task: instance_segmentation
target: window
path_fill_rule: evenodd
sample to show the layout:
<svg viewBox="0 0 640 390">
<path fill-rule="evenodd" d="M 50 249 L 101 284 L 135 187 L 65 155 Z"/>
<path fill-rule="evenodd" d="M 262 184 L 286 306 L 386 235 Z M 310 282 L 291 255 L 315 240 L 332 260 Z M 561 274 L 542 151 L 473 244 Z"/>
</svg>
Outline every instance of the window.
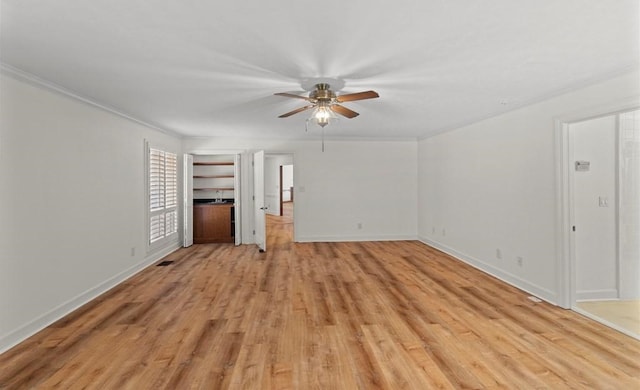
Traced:
<svg viewBox="0 0 640 390">
<path fill-rule="evenodd" d="M 149 244 L 152 244 L 172 235 L 177 233 L 178 224 L 177 205 L 177 155 L 172 153 L 157 149 L 149 148 L 149 172 Z"/>
</svg>

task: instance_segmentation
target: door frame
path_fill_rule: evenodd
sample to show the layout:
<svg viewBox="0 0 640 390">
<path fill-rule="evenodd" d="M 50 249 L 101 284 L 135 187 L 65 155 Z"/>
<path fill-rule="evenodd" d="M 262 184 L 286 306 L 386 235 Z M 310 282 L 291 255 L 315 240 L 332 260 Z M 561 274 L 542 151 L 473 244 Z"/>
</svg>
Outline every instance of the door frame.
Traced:
<svg viewBox="0 0 640 390">
<path fill-rule="evenodd" d="M 279 165 L 279 215 L 283 217 L 283 189 L 283 165 Z"/>
<path fill-rule="evenodd" d="M 183 194 L 182 229 L 183 235 L 182 239 L 183 243 L 183 247 L 188 247 L 193 245 L 193 168 L 193 154 L 183 153 Z"/>
<path fill-rule="evenodd" d="M 231 149 L 196 149 L 192 150 L 183 150 L 183 156 L 188 154 L 193 156 L 200 155 L 234 155 L 234 206 L 235 240 L 234 245 L 240 245 L 248 239 L 243 234 L 243 212 L 242 208 L 244 203 L 242 199 L 243 190 L 242 178 L 243 180 L 242 168 L 241 163 L 243 150 Z M 186 177 L 182 177 L 182 184 L 183 190 L 186 190 Z M 183 204 L 182 214 L 183 212 L 183 226 L 185 222 L 184 213 L 187 212 Z M 185 171 L 183 166 L 183 176 Z"/>
<path fill-rule="evenodd" d="M 555 118 L 554 137 L 555 135 L 556 179 L 556 246 L 557 304 L 561 307 L 567 309 L 575 309 L 576 295 L 575 287 L 576 283 L 576 264 L 572 224 L 573 220 L 571 171 L 572 167 L 570 159 L 572 154 L 569 138 L 569 126 L 574 123 L 605 116 L 619 114 L 623 112 L 636 110 L 640 108 L 640 104 L 637 98 L 629 98 L 598 107 L 590 108 L 567 115 Z"/>
<path fill-rule="evenodd" d="M 265 168 L 265 150 L 260 150 L 252 153 L 253 188 L 253 193 L 252 197 L 253 201 L 253 213 L 254 217 L 253 236 L 255 244 L 258 246 L 260 252 L 265 252 L 267 248 L 266 219 L 266 213 L 267 207 L 265 204 Z"/>
</svg>

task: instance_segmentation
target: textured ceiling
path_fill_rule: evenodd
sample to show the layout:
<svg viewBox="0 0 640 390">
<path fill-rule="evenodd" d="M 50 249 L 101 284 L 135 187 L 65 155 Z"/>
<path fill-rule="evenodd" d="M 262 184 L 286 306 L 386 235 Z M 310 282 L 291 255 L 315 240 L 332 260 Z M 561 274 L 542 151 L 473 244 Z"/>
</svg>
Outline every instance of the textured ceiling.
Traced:
<svg viewBox="0 0 640 390">
<path fill-rule="evenodd" d="M 147 0 L 1 0 L 1 60 L 6 69 L 13 68 L 67 89 L 78 95 L 157 126 L 187 136 L 215 136 L 301 138 L 316 136 L 303 130 L 307 112 L 278 120 L 278 115 L 304 105 L 305 101 L 274 96 L 273 92 L 297 92 L 323 78 L 335 79 L 342 93 L 374 89 L 381 98 L 344 104 L 362 115 L 353 119 L 344 119 L 326 128 L 329 137 L 354 137 L 419 138 L 466 124 L 639 67 L 639 0 L 602 1 L 598 0 L 529 0 L 445 1 L 285 0 L 277 1 Z"/>
</svg>

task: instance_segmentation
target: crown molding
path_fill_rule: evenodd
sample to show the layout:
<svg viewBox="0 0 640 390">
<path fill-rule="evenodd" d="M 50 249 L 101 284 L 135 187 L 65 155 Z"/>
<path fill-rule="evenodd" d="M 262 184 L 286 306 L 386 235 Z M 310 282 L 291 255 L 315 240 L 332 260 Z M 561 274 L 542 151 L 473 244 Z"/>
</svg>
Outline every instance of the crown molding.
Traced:
<svg viewBox="0 0 640 390">
<path fill-rule="evenodd" d="M 605 82 L 612 79 L 640 71 L 640 63 L 635 63 L 610 72 L 578 82 L 566 87 L 557 89 L 548 93 L 523 101 L 513 105 L 507 110 L 491 113 L 474 119 L 436 130 L 422 136 L 416 137 L 419 142 L 448 132 L 457 130 L 486 120 L 504 115 L 508 113 L 552 99 L 567 94 Z"/>
<path fill-rule="evenodd" d="M 34 86 L 39 87 L 64 96 L 115 115 L 151 129 L 177 138 L 182 139 L 183 135 L 173 130 L 168 129 L 156 124 L 137 118 L 114 107 L 100 103 L 76 92 L 30 73 L 2 62 L 0 62 L 0 73 Z"/>
</svg>

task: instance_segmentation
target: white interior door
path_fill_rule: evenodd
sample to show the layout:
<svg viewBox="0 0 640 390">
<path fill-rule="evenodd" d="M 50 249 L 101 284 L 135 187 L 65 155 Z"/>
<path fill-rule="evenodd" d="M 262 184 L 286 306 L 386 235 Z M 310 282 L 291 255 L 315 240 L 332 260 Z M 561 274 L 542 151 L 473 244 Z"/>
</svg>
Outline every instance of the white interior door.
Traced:
<svg viewBox="0 0 640 390">
<path fill-rule="evenodd" d="M 612 115 L 572 124 L 569 129 L 569 137 L 571 144 L 573 165 L 571 170 L 572 180 L 572 200 L 574 235 L 575 281 L 575 296 L 577 301 L 614 299 L 618 298 L 617 258 L 616 146 L 616 117 Z"/>
<path fill-rule="evenodd" d="M 183 180 L 184 184 L 183 189 L 184 189 L 183 198 L 183 246 L 186 247 L 193 245 L 193 156 L 185 153 L 183 161 Z"/>
<path fill-rule="evenodd" d="M 620 264 L 618 272 L 620 276 L 619 283 L 620 299 L 633 300 L 640 299 L 640 109 L 621 114 L 619 120 L 619 208 L 618 212 L 619 218 L 619 254 Z"/>
<path fill-rule="evenodd" d="M 266 251 L 266 228 L 265 211 L 266 209 L 264 199 L 264 151 L 260 151 L 255 153 L 254 152 L 253 167 L 254 212 L 254 239 L 260 250 L 262 252 Z"/>
</svg>

